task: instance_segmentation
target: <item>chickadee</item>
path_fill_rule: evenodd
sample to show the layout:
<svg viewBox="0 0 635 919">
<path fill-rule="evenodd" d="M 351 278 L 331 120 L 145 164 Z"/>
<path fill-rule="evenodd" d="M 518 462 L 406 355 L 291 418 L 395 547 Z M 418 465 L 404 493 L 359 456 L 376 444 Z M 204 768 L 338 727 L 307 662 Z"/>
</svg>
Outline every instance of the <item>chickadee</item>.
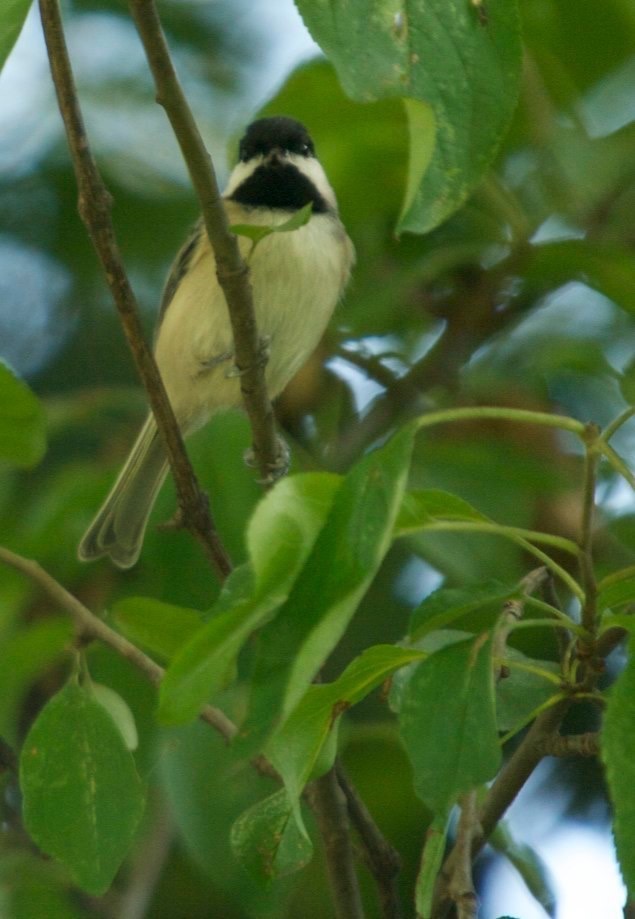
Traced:
<svg viewBox="0 0 635 919">
<path fill-rule="evenodd" d="M 311 219 L 298 230 L 267 235 L 253 251 L 249 261 L 255 313 L 260 336 L 269 342 L 269 356 L 264 375 L 271 398 L 279 394 L 317 345 L 348 280 L 354 257 L 354 249 L 338 216 L 336 197 L 315 154 L 314 143 L 303 125 L 288 117 L 273 117 L 252 122 L 239 144 L 239 161 L 231 173 L 223 198 L 229 223 L 274 226 L 286 222 L 294 212 L 312 203 Z M 157 363 L 181 430 L 185 436 L 202 427 L 218 409 L 241 406 L 240 384 L 233 363 L 233 340 L 226 301 L 217 279 L 215 258 L 201 220 L 176 257 L 164 289 L 154 347 Z M 119 568 L 130 568 L 139 557 L 148 518 L 169 466 L 154 418 L 150 413 L 108 497 L 79 544 L 78 557 L 85 562 L 108 554 Z M 252 241 L 239 237 L 241 252 L 247 258 Z"/>
</svg>

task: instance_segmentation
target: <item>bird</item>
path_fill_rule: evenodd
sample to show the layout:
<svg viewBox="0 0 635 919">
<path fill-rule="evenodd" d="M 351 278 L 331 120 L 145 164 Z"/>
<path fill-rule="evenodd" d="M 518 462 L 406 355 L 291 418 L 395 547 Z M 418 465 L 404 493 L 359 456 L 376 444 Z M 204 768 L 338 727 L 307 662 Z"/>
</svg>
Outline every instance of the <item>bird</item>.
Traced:
<svg viewBox="0 0 635 919">
<path fill-rule="evenodd" d="M 270 398 L 275 398 L 314 351 L 349 280 L 355 257 L 355 249 L 340 219 L 336 196 L 316 155 L 315 146 L 305 126 L 293 118 L 279 116 L 256 119 L 247 128 L 238 146 L 238 160 L 230 175 L 222 199 L 230 227 L 247 224 L 278 228 L 300 210 L 311 204 L 309 221 L 293 231 L 271 233 L 257 243 L 243 236 L 238 237 L 241 253 L 248 261 L 257 329 L 267 348 L 265 379 Z M 185 437 L 204 426 L 217 411 L 241 406 L 240 376 L 234 364 L 233 340 L 227 305 L 216 275 L 215 257 L 201 218 L 176 256 L 163 290 L 154 342 L 156 362 L 181 431 Z M 151 411 L 110 491 L 78 545 L 78 558 L 86 562 L 106 556 L 120 569 L 131 568 L 139 558 L 150 513 L 168 471 L 167 455 Z"/>
</svg>

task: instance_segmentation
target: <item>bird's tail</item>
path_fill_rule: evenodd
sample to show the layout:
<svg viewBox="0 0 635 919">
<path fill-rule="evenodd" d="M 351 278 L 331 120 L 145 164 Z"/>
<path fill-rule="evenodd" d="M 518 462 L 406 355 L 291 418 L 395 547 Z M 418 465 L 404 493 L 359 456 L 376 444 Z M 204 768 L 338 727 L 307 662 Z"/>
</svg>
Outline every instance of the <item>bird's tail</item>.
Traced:
<svg viewBox="0 0 635 919">
<path fill-rule="evenodd" d="M 154 418 L 150 415 L 144 425 L 117 480 L 79 544 L 78 553 L 79 559 L 86 562 L 108 554 L 116 566 L 125 569 L 131 567 L 137 560 L 140 553 L 147 521 L 167 471 L 167 462 L 164 449 L 158 434 Z"/>
</svg>

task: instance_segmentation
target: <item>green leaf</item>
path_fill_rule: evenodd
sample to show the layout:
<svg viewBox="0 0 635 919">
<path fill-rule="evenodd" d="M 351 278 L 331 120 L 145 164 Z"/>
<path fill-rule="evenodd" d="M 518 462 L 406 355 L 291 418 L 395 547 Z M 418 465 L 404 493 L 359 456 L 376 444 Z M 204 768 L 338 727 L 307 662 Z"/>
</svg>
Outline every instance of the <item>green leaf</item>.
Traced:
<svg viewBox="0 0 635 919">
<path fill-rule="evenodd" d="M 449 520 L 483 522 L 487 523 L 491 522 L 489 518 L 480 512 L 466 501 L 458 496 L 439 489 L 412 489 L 405 494 L 401 505 L 395 526 L 395 534 L 400 536 L 419 531 L 427 525 L 431 525 L 439 520 Z"/>
<path fill-rule="evenodd" d="M 234 234 L 248 238 L 254 243 L 254 247 L 265 238 L 270 235 L 277 233 L 290 232 L 298 229 L 304 226 L 309 222 L 312 212 L 312 202 L 311 202 L 292 214 L 292 216 L 281 224 L 273 225 L 237 224 L 230 226 L 230 229 Z"/>
<path fill-rule="evenodd" d="M 506 647 L 505 655 L 512 664 L 509 675 L 497 682 L 496 689 L 497 719 L 499 731 L 509 731 L 520 725 L 524 725 L 531 714 L 553 696 L 556 689 L 552 682 L 539 674 L 513 666 L 514 661 L 529 664 L 558 676 L 560 672 L 560 666 L 552 661 L 531 659 L 514 648 Z"/>
<path fill-rule="evenodd" d="M 165 723 L 178 723 L 195 718 L 201 705 L 224 685 L 241 647 L 252 632 L 264 623 L 286 598 L 297 575 L 309 554 L 326 517 L 341 481 L 338 476 L 319 472 L 284 478 L 260 501 L 248 526 L 247 545 L 252 565 L 234 571 L 226 583 L 209 621 L 176 653 L 160 688 L 159 717 Z"/>
<path fill-rule="evenodd" d="M 0 362 L 0 460 L 4 460 L 17 467 L 28 468 L 36 465 L 42 458 L 46 449 L 46 443 L 44 413 L 39 401 L 26 384 L 17 378 L 6 365 Z"/>
<path fill-rule="evenodd" d="M 635 892 L 635 681 L 634 640 L 632 634 L 629 643 L 629 657 L 626 667 L 609 691 L 602 735 L 601 753 L 605 765 L 609 794 L 614 810 L 614 832 L 618 859 L 623 877 L 631 897 Z"/>
<path fill-rule="evenodd" d="M 458 496 L 438 489 L 415 489 L 405 494 L 395 527 L 395 535 L 399 537 L 423 531 L 483 533 L 508 539 L 532 554 L 557 575 L 578 599 L 584 600 L 584 592 L 571 575 L 538 546 L 544 544 L 578 557 L 580 549 L 572 540 L 542 532 L 499 524 L 484 515 Z"/>
<path fill-rule="evenodd" d="M 232 828 L 230 838 L 232 849 L 236 857 L 249 873 L 262 881 L 269 881 L 298 871 L 311 861 L 313 849 L 310 839 L 298 829 L 287 793 L 283 788 L 247 810 L 237 819 Z"/>
<path fill-rule="evenodd" d="M 330 511 L 336 494 L 342 481 L 341 477 L 330 473 L 306 473 L 285 478 L 277 483 L 258 504 L 248 525 L 247 538 L 248 551 L 254 568 L 256 583 L 256 592 L 261 595 L 277 588 L 281 596 L 285 595 L 307 558 L 315 542 L 317 535 Z"/>
<path fill-rule="evenodd" d="M 521 65 L 520 27 L 517 5 L 513 0 L 488 0 L 488 23 L 484 25 L 469 0 L 401 0 L 390 3 L 380 0 L 295 0 L 311 33 L 335 66 L 346 93 L 360 103 L 394 95 L 407 99 L 412 136 L 408 190 L 398 229 L 422 233 L 433 228 L 460 206 L 482 177 L 492 161 L 516 105 Z M 421 103 L 427 103 L 433 111 L 436 131 L 431 132 L 429 118 L 423 119 Z M 434 144 L 431 156 L 428 148 Z"/>
<path fill-rule="evenodd" d="M 244 749 L 259 749 L 275 725 L 286 718 L 296 706 L 325 659 L 340 639 L 390 545 L 395 518 L 404 490 L 415 428 L 411 423 L 383 447 L 369 454 L 348 473 L 338 490 L 330 513 L 301 572 L 295 582 L 288 598 L 273 621 L 261 631 L 253 677 L 249 712 L 241 733 Z"/>
<path fill-rule="evenodd" d="M 490 638 L 485 634 L 472 639 L 457 642 L 444 647 L 421 662 L 404 688 L 399 719 L 401 734 L 413 767 L 416 792 L 423 802 L 437 814 L 446 813 L 459 795 L 492 778 L 499 768 L 501 757 L 496 726 Z"/>
<path fill-rule="evenodd" d="M 490 606 L 496 614 L 500 614 L 503 603 L 515 595 L 518 591 L 517 585 L 505 585 L 495 581 L 485 583 L 467 588 L 440 588 L 430 594 L 411 614 L 409 636 L 411 641 L 417 641 L 429 633 L 446 627 L 460 618 Z"/>
<path fill-rule="evenodd" d="M 143 790 L 131 755 L 124 745 L 121 734 L 104 708 L 72 678 L 61 691 L 46 704 L 26 737 L 20 759 L 20 783 L 24 798 L 24 818 L 27 829 L 40 848 L 66 865 L 81 888 L 94 895 L 101 895 L 108 889 L 132 841 L 144 808 Z"/>
<path fill-rule="evenodd" d="M 0 19 L 0 70 L 1 70 L 18 38 L 30 7 L 30 0 L 2 0 Z"/>
<path fill-rule="evenodd" d="M 120 601 L 113 607 L 113 616 L 116 623 L 130 640 L 145 647 L 164 660 L 170 660 L 176 653 L 194 634 L 203 624 L 202 614 L 196 610 L 180 607 L 147 597 L 130 597 Z"/>
<path fill-rule="evenodd" d="M 448 814 L 440 814 L 435 816 L 427 831 L 415 888 L 415 901 L 417 916 L 421 919 L 430 919 L 434 892 L 445 851 L 448 828 Z"/>
<path fill-rule="evenodd" d="M 631 565 L 627 568 L 616 572 L 601 581 L 599 585 L 597 604 L 600 611 L 612 610 L 633 602 L 635 598 L 635 569 Z"/>
<path fill-rule="evenodd" d="M 311 686 L 285 723 L 272 737 L 266 749 L 267 755 L 282 777 L 291 802 L 295 806 L 307 781 L 324 773 L 331 767 L 336 751 L 334 745 L 328 756 L 321 755 L 340 715 L 351 706 L 359 702 L 396 670 L 414 661 L 421 660 L 426 654 L 416 649 L 408 649 L 390 645 L 377 645 L 367 649 L 348 666 L 338 679 L 329 684 L 319 684 Z"/>
<path fill-rule="evenodd" d="M 96 700 L 108 713 L 121 735 L 127 750 L 134 751 L 138 746 L 138 735 L 134 715 L 123 697 L 109 686 L 91 681 L 87 688 Z"/>
</svg>

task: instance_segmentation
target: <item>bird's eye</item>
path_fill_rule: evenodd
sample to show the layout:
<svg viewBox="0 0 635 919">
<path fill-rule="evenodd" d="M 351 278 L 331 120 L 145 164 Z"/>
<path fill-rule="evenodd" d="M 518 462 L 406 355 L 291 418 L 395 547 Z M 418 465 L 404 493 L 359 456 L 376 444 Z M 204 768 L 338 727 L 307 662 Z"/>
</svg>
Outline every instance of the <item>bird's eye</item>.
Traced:
<svg viewBox="0 0 635 919">
<path fill-rule="evenodd" d="M 309 156 L 311 153 L 311 149 L 310 145 L 306 143 L 303 143 L 299 145 L 299 153 L 304 156 Z"/>
</svg>

